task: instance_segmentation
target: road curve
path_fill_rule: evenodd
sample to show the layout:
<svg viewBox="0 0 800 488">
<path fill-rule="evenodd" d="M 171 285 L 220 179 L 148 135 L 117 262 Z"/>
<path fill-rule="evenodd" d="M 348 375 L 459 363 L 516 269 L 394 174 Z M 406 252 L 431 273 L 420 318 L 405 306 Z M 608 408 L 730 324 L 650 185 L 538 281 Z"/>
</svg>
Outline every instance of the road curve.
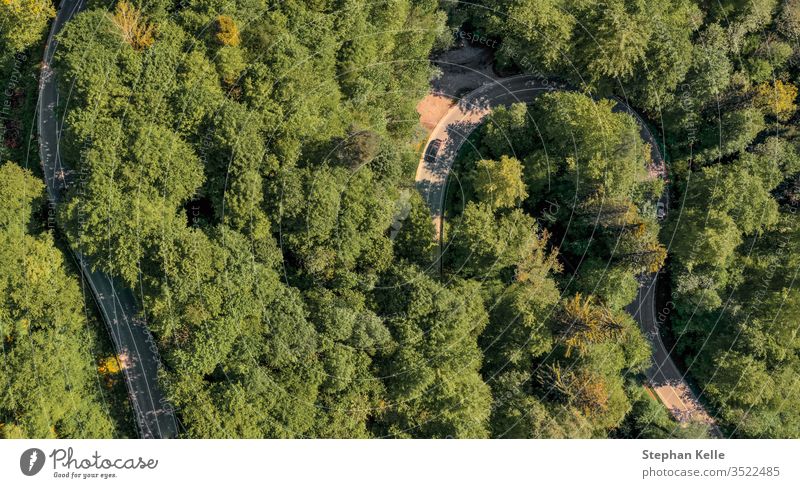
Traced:
<svg viewBox="0 0 800 488">
<path fill-rule="evenodd" d="M 495 107 L 517 103 L 529 104 L 544 91 L 567 90 L 567 88 L 531 75 L 522 75 L 492 80 L 461 98 L 441 119 L 431 132 L 424 146 L 416 174 L 416 185 L 431 211 L 438 239 L 441 238 L 444 204 L 447 180 L 455 158 L 472 131 L 479 126 Z M 658 277 L 657 273 L 641 277 L 646 284 L 640 288 L 636 300 L 626 308 L 635 319 L 652 344 L 652 364 L 646 375 L 650 385 L 657 396 L 679 422 L 697 421 L 707 424 L 712 434 L 717 437 L 722 436 L 712 417 L 705 410 L 672 360 L 660 336 L 656 310 L 655 291 Z M 624 102 L 616 98 L 617 105 L 614 110 L 627 112 L 635 118 L 641 129 L 641 136 L 651 147 L 652 163 L 663 177 L 665 161 L 655 138 L 639 115 Z M 666 202 L 667 191 L 661 200 Z M 441 141 L 432 146 L 432 141 Z"/>
<path fill-rule="evenodd" d="M 133 292 L 113 277 L 98 271 L 92 271 L 92 261 L 75 249 L 71 249 L 85 279 L 111 336 L 117 354 L 120 360 L 139 435 L 142 438 L 176 438 L 179 431 L 174 413 L 158 384 L 157 376 L 160 363 L 156 343 L 141 317 Z M 53 56 L 58 45 L 56 36 L 66 22 L 84 7 L 83 0 L 63 0 L 51 27 L 44 53 L 44 59 L 40 77 L 37 121 L 39 137 L 40 155 L 50 206 L 58 205 L 69 187 L 76 182 L 76 176 L 69 166 L 61 159 L 59 148 L 61 133 L 61 122 L 58 118 L 59 99 L 55 73 L 52 68 Z"/>
<path fill-rule="evenodd" d="M 551 85 L 543 85 L 541 81 L 531 76 L 523 75 L 487 83 L 471 92 L 458 101 L 439 121 L 430 134 L 418 165 L 415 179 L 417 187 L 431 210 L 435 225 L 437 236 L 441 235 L 444 202 L 447 179 L 453 163 L 459 151 L 473 130 L 479 126 L 494 107 L 520 102 L 529 103 L 543 91 L 551 91 L 558 88 Z M 433 158 L 429 152 L 431 141 L 442 141 Z"/>
</svg>

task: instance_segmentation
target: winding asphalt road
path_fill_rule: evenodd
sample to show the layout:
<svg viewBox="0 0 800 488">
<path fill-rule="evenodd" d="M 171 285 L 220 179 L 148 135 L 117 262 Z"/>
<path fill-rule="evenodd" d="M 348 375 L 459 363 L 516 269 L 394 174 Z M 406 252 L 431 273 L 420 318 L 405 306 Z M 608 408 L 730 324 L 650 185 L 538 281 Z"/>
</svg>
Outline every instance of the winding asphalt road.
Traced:
<svg viewBox="0 0 800 488">
<path fill-rule="evenodd" d="M 522 75 L 508 78 L 496 79 L 483 85 L 461 98 L 440 120 L 430 134 L 418 166 L 416 176 L 417 187 L 430 208 L 438 238 L 441 239 L 444 204 L 447 180 L 455 158 L 472 131 L 478 127 L 495 107 L 519 103 L 530 104 L 541 92 L 568 89 L 530 75 Z M 679 422 L 697 421 L 707 424 L 712 434 L 721 438 L 720 432 L 713 419 L 705 410 L 672 360 L 667 349 L 661 339 L 657 317 L 655 294 L 658 273 L 640 277 L 644 285 L 640 287 L 637 298 L 627 309 L 636 320 L 652 344 L 652 366 L 647 372 L 647 379 L 654 392 Z M 651 147 L 652 164 L 663 177 L 665 163 L 656 140 L 640 116 L 622 101 L 617 99 L 616 110 L 630 113 L 637 121 L 641 129 L 641 136 Z M 661 200 L 668 209 L 666 191 Z"/>
<path fill-rule="evenodd" d="M 99 271 L 93 271 L 90 259 L 73 248 L 72 252 L 91 291 L 111 336 L 117 354 L 120 360 L 139 435 L 143 438 L 177 438 L 179 428 L 172 409 L 158 385 L 157 375 L 160 364 L 156 343 L 141 317 L 133 292 L 124 286 L 115 278 Z M 59 96 L 57 89 L 56 74 L 51 67 L 54 54 L 58 46 L 57 35 L 65 23 L 84 7 L 82 0 L 63 0 L 56 17 L 53 21 L 46 45 L 39 87 L 38 124 L 40 154 L 50 205 L 54 207 L 62 201 L 67 189 L 80 183 L 78 175 L 61 159 L 59 148 L 62 123 L 58 118 Z"/>
</svg>

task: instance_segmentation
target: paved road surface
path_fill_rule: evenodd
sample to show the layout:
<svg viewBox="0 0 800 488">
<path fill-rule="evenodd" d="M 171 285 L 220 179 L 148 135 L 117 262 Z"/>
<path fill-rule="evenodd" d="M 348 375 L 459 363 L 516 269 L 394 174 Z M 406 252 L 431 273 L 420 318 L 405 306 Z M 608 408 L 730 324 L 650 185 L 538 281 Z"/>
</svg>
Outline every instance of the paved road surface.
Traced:
<svg viewBox="0 0 800 488">
<path fill-rule="evenodd" d="M 539 94 L 555 88 L 542 86 L 537 80 L 529 76 L 520 76 L 505 79 L 497 82 L 488 83 L 466 95 L 446 113 L 430 134 L 416 172 L 416 184 L 432 213 L 436 227 L 437 235 L 441 233 L 442 216 L 447 178 L 456 156 L 472 131 L 479 126 L 494 107 L 520 102 L 529 103 Z M 438 151 L 433 159 L 428 149 L 431 142 L 436 140 L 442 141 Z"/>
<path fill-rule="evenodd" d="M 472 131 L 479 126 L 494 107 L 520 102 L 530 103 L 544 91 L 566 89 L 530 75 L 522 75 L 508 78 L 489 80 L 483 85 L 461 98 L 444 116 L 432 131 L 426 144 L 417 169 L 416 178 L 417 187 L 430 208 L 438 237 L 441 238 L 444 201 L 448 175 L 457 154 Z M 721 433 L 711 417 L 706 412 L 675 365 L 661 339 L 656 318 L 655 290 L 658 274 L 643 277 L 647 286 L 642 286 L 635 301 L 628 308 L 653 345 L 652 366 L 647 373 L 647 378 L 657 396 L 680 423 L 694 420 L 708 424 L 713 435 L 721 438 Z M 629 112 L 640 124 L 642 138 L 651 145 L 653 164 L 659 174 L 664 175 L 664 161 L 657 142 L 638 114 L 620 100 L 615 110 Z M 439 141 L 438 147 L 430 145 L 432 141 Z M 666 191 L 661 201 L 667 203 Z"/>
<path fill-rule="evenodd" d="M 156 345 L 148 329 L 141 319 L 133 293 L 107 274 L 91 270 L 92 264 L 88 258 L 73 250 L 74 255 L 89 286 L 113 341 L 117 353 L 123 366 L 123 371 L 139 434 L 143 438 L 176 438 L 179 430 L 174 414 L 157 382 L 157 374 L 160 362 Z M 38 122 L 40 153 L 50 204 L 60 204 L 64 190 L 77 180 L 73 171 L 60 157 L 59 147 L 61 122 L 58 118 L 57 110 L 59 99 L 55 74 L 51 68 L 54 53 L 57 47 L 55 36 L 69 19 L 83 8 L 82 0 L 63 0 L 51 28 L 45 51 L 39 89 Z"/>
</svg>

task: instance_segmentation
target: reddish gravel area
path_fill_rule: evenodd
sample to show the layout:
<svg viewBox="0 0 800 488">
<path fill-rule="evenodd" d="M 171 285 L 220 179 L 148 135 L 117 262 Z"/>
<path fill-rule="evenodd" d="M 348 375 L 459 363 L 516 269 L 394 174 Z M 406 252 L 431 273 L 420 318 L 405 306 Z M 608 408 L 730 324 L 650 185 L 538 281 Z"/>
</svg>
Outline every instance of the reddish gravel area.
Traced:
<svg viewBox="0 0 800 488">
<path fill-rule="evenodd" d="M 420 123 L 429 133 L 436 125 L 453 105 L 454 103 L 453 99 L 439 94 L 429 93 L 417 106 L 417 111 L 420 115 Z"/>
</svg>

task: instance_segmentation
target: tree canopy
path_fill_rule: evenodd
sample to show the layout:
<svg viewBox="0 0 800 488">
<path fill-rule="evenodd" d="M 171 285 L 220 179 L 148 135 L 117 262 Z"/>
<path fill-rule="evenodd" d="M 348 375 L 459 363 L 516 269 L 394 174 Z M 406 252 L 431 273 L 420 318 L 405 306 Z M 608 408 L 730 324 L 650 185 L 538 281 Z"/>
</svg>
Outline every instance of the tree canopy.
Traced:
<svg viewBox="0 0 800 488">
<path fill-rule="evenodd" d="M 159 378 L 189 438 L 704 437 L 703 425 L 682 425 L 651 399 L 643 384 L 652 348 L 627 308 L 639 293 L 641 277 L 661 273 L 657 301 L 674 306 L 658 325 L 674 335 L 676 360 L 685 364 L 727 435 L 748 437 L 800 436 L 797 321 L 800 299 L 793 281 L 798 264 L 800 178 L 797 121 L 799 15 L 797 1 L 513 0 L 467 2 L 338 0 L 141 2 L 120 0 L 104 6 L 92 2 L 63 27 L 55 61 L 62 97 L 70 93 L 63 117 L 61 160 L 79 176 L 55 211 L 66 242 L 136 290 L 164 363 Z M 96 324 L 83 308 L 83 296 L 54 235 L 42 227 L 42 182 L 13 163 L 0 165 L 0 338 L 7 367 L 0 374 L 0 437 L 106 437 L 123 433 L 104 396 L 125 366 L 100 346 Z M 441 236 L 413 181 L 425 135 L 415 109 L 438 74 L 430 55 L 450 45 L 449 29 L 470 29 L 497 42 L 486 51 L 499 75 L 527 73 L 564 89 L 543 91 L 530 103 L 499 107 L 470 135 L 452 171 Z M 24 79 L 14 55 L 35 50 L 55 10 L 41 0 L 0 0 L 0 63 L 4 79 Z M 32 123 L 32 104 L 15 84 L 7 104 L 28 115 L 24 123 L 2 121 L 7 134 Z M 3 155 L 24 141 L 5 135 Z M 666 157 L 667 169 L 652 159 L 656 149 Z"/>
<path fill-rule="evenodd" d="M 40 231 L 30 217 L 42 201 L 44 185 L 29 172 L 10 162 L 0 165 L 0 201 L 3 210 L 0 216 L 0 316 L 0 337 L 4 366 L 0 371 L 0 438 L 87 438 L 110 437 L 116 433 L 115 424 L 108 412 L 109 403 L 99 383 L 101 377 L 94 365 L 100 360 L 97 335 L 88 326 L 82 293 L 77 281 L 67 273 L 62 252 L 55 247 L 52 234 Z"/>
</svg>

